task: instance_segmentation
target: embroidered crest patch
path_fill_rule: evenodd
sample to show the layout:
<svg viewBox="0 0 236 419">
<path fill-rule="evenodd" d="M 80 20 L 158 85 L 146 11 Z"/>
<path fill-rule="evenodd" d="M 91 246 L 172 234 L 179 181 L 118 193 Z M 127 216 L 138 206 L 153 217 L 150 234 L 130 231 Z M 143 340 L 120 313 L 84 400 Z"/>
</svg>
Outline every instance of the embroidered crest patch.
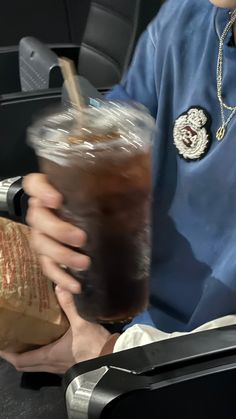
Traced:
<svg viewBox="0 0 236 419">
<path fill-rule="evenodd" d="M 202 158 L 206 153 L 209 147 L 210 139 L 210 134 L 209 127 L 210 119 L 207 112 L 201 108 L 197 107 L 193 107 L 178 117 L 175 122 L 173 131 L 174 143 L 180 155 L 187 160 L 197 160 Z"/>
</svg>

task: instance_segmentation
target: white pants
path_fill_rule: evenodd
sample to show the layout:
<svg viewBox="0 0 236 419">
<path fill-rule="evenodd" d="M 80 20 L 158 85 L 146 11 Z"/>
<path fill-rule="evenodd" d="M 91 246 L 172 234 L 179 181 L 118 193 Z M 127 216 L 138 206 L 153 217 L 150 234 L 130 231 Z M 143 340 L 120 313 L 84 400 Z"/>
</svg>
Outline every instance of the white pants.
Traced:
<svg viewBox="0 0 236 419">
<path fill-rule="evenodd" d="M 150 326 L 137 324 L 131 327 L 124 332 L 118 339 L 115 344 L 113 352 L 117 352 L 134 347 L 141 346 L 146 344 L 184 335 L 217 328 L 225 326 L 232 325 L 236 324 L 236 315 L 229 315 L 204 324 L 190 332 L 180 332 L 166 333 L 155 328 Z"/>
</svg>

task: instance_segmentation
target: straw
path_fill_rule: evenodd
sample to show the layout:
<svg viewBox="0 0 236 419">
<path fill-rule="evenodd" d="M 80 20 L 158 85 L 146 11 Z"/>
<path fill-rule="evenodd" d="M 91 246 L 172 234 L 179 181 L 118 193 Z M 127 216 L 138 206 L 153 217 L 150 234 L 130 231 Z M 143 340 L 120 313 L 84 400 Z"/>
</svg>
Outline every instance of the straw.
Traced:
<svg viewBox="0 0 236 419">
<path fill-rule="evenodd" d="M 74 64 L 70 59 L 63 57 L 62 57 L 58 59 L 65 82 L 66 86 L 72 106 L 81 112 L 81 117 L 84 106 L 84 103 L 81 92 L 80 93 L 80 88 L 78 84 L 75 80 L 76 72 Z"/>
</svg>

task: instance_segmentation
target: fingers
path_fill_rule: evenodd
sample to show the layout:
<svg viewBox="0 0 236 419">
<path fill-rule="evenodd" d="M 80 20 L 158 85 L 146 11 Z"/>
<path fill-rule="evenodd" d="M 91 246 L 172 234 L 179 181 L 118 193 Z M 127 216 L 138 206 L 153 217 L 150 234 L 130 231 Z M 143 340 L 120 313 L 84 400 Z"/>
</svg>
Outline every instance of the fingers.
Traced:
<svg viewBox="0 0 236 419">
<path fill-rule="evenodd" d="M 62 269 L 58 266 L 58 264 L 46 256 L 42 256 L 40 257 L 42 269 L 44 274 L 49 278 L 56 284 L 72 293 L 72 294 L 76 294 L 81 292 L 81 285 L 74 279 Z"/>
<path fill-rule="evenodd" d="M 36 231 L 32 235 L 33 245 L 39 255 L 46 256 L 50 258 L 55 262 L 75 269 L 83 271 L 88 269 L 89 265 L 89 260 L 88 256 L 84 255 L 85 254 L 78 253 L 66 247 L 46 236 Z"/>
<path fill-rule="evenodd" d="M 79 293 L 81 290 L 80 284 L 67 273 L 59 266 L 64 265 L 79 271 L 87 270 L 91 261 L 87 256 L 74 251 L 68 247 L 62 245 L 65 244 L 72 247 L 84 247 L 86 240 L 86 233 L 74 226 L 61 220 L 47 207 L 55 208 L 61 203 L 61 197 L 48 182 L 47 177 L 41 174 L 32 174 L 25 177 L 24 182 L 24 189 L 31 197 L 29 201 L 29 207 L 27 215 L 27 222 L 32 228 L 32 243 L 34 248 L 40 257 L 44 274 L 54 282 L 72 293 Z"/>
<path fill-rule="evenodd" d="M 29 367 L 16 368 L 17 371 L 22 372 L 40 372 L 56 374 L 64 374 L 67 370 L 68 368 L 63 365 L 55 367 L 51 365 L 37 365 L 39 366 Z"/>
<path fill-rule="evenodd" d="M 17 370 L 21 370 L 22 368 L 29 367 L 36 367 L 42 364 L 46 364 L 50 363 L 48 359 L 47 358 L 47 354 L 44 348 L 39 348 L 41 349 L 38 349 L 20 354 L 13 353 L 1 351 L 0 353 L 0 357 L 5 360 L 12 364 Z"/>
<path fill-rule="evenodd" d="M 17 354 L 0 351 L 0 357 L 8 362 L 14 366 L 17 371 L 32 372 L 40 372 L 59 373 L 63 374 L 68 368 L 62 361 L 60 365 L 53 365 L 52 360 L 48 359 L 47 352 L 44 348 L 40 348 L 40 349 L 27 352 L 21 354 Z"/>
<path fill-rule="evenodd" d="M 78 317 L 78 313 L 75 304 L 73 295 L 69 292 L 57 286 L 55 290 L 60 305 L 62 309 L 66 315 L 70 323 L 72 330 L 73 328 L 73 324 Z"/>
<path fill-rule="evenodd" d="M 43 234 L 48 235 L 50 231 L 50 237 L 56 240 L 69 245 L 76 247 L 81 247 L 85 244 L 86 240 L 86 233 L 74 226 L 68 223 L 61 220 L 49 210 L 40 206 L 38 200 L 32 200 L 30 204 L 27 216 L 27 222 L 30 226 L 39 231 Z"/>
<path fill-rule="evenodd" d="M 48 181 L 47 176 L 43 174 L 33 173 L 24 177 L 23 182 L 23 189 L 29 196 L 34 197 L 40 200 L 46 207 L 51 208 L 59 208 L 62 202 L 62 197 L 60 193 L 52 187 Z"/>
</svg>

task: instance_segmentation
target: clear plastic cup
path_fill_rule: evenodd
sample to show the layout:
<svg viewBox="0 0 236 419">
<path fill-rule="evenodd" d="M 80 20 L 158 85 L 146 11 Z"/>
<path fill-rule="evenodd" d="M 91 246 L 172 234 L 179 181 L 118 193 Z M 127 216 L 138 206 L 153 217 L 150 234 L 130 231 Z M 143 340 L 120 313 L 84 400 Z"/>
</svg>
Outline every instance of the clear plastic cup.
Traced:
<svg viewBox="0 0 236 419">
<path fill-rule="evenodd" d="M 107 102 L 98 102 L 98 106 L 85 108 L 82 114 L 72 110 L 54 114 L 40 120 L 29 128 L 29 140 L 39 158 L 40 170 L 47 175 L 50 182 L 63 196 L 63 205 L 57 213 L 59 217 L 77 226 L 86 232 L 88 239 L 84 249 L 74 249 L 91 257 L 91 264 L 88 270 L 84 272 L 67 269 L 82 285 L 82 293 L 75 296 L 78 313 L 86 320 L 103 323 L 121 322 L 132 318 L 147 307 L 149 291 L 150 247 L 151 162 L 150 153 L 152 136 L 154 128 L 154 120 L 144 107 L 134 104 Z"/>
</svg>

